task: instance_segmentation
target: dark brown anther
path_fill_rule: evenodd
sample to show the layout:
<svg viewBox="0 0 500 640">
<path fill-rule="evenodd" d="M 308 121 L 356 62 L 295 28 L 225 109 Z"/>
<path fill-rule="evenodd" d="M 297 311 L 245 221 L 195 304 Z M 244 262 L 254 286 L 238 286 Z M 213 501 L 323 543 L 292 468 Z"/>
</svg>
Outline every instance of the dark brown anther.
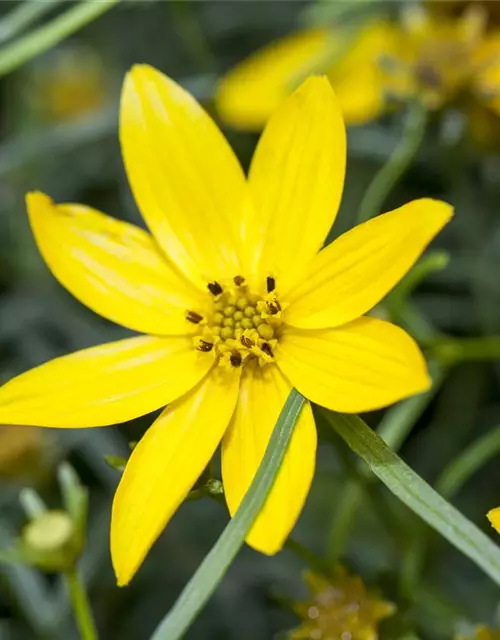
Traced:
<svg viewBox="0 0 500 640">
<path fill-rule="evenodd" d="M 208 342 L 203 340 L 200 340 L 199 345 L 198 343 L 197 349 L 203 352 L 210 352 L 214 346 L 213 343 Z"/>
<path fill-rule="evenodd" d="M 220 295 L 223 291 L 222 287 L 221 286 L 218 282 L 214 281 L 215 282 L 212 282 L 207 285 L 210 292 L 211 293 L 215 296 Z"/>
<path fill-rule="evenodd" d="M 276 300 L 268 303 L 268 307 L 270 315 L 276 315 L 280 310 L 281 312 L 281 307 L 280 303 Z"/>
<path fill-rule="evenodd" d="M 232 366 L 236 367 L 240 367 L 242 363 L 242 356 L 238 351 L 234 351 L 230 356 L 230 362 Z"/>
<path fill-rule="evenodd" d="M 199 314 L 193 311 L 188 311 L 186 315 L 186 319 L 190 322 L 194 324 L 199 324 L 203 319 L 203 317 Z"/>
<path fill-rule="evenodd" d="M 234 277 L 233 280 L 236 286 L 240 287 L 244 284 L 245 280 L 246 279 L 242 276 L 237 275 L 237 276 Z"/>
<path fill-rule="evenodd" d="M 270 293 L 275 290 L 276 286 L 275 278 L 269 276 L 266 278 L 267 292 Z"/>
<path fill-rule="evenodd" d="M 425 87 L 431 89 L 440 89 L 442 86 L 442 80 L 441 76 L 437 70 L 429 64 L 422 62 L 416 66 L 415 72 L 418 82 Z"/>
<path fill-rule="evenodd" d="M 246 336 L 241 335 L 243 336 L 240 337 L 240 341 L 243 346 L 247 348 L 250 348 L 254 346 L 254 342 Z"/>
<path fill-rule="evenodd" d="M 261 346 L 261 350 L 267 355 L 270 357 L 273 357 L 273 353 L 270 345 L 266 342 L 264 342 Z"/>
</svg>

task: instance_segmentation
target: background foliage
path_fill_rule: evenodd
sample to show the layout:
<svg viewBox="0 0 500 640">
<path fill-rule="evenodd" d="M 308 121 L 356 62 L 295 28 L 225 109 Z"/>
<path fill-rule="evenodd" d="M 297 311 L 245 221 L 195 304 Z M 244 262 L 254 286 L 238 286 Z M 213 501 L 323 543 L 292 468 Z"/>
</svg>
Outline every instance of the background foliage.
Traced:
<svg viewBox="0 0 500 640">
<path fill-rule="evenodd" d="M 124 331 L 102 320 L 70 297 L 52 278 L 37 251 L 28 224 L 24 203 L 24 192 L 39 188 L 59 201 L 83 202 L 117 217 L 142 224 L 126 182 L 117 136 L 117 106 L 122 76 L 134 62 L 148 62 L 180 81 L 210 107 L 216 78 L 256 48 L 287 33 L 311 17 L 312 4 L 297 1 L 195 2 L 124 2 L 54 48 L 0 79 L 0 382 L 56 355 L 123 336 Z M 126 455 L 128 440 L 136 440 L 153 420 L 151 416 L 117 428 L 42 433 L 26 449 L 30 456 L 9 455 L 16 443 L 0 434 L 0 548 L 16 535 L 25 519 L 17 498 L 20 485 L 35 484 L 49 505 L 58 506 L 59 495 L 54 472 L 56 461 L 69 459 L 90 491 L 88 541 L 82 567 L 102 639 L 146 640 L 217 538 L 227 520 L 226 510 L 209 498 L 184 504 L 128 589 L 116 589 L 108 549 L 110 504 L 119 474 L 105 462 L 104 455 Z M 321 556 L 339 557 L 370 584 L 378 585 L 403 613 L 411 601 L 417 613 L 421 637 L 448 639 L 471 623 L 498 624 L 498 588 L 470 562 L 431 532 L 379 484 L 374 484 L 370 500 L 360 492 L 358 513 L 339 550 L 339 502 L 352 482 L 342 459 L 351 457 L 340 441 L 321 443 L 315 482 L 293 537 Z M 500 132 L 500 120 L 494 123 L 488 147 L 463 148 L 452 134 L 461 126 L 460 115 L 450 110 L 444 124 L 435 122 L 420 154 L 386 204 L 388 209 L 420 196 L 438 197 L 454 204 L 457 216 L 434 245 L 451 253 L 448 267 L 425 280 L 413 295 L 413 304 L 442 332 L 455 337 L 500 335 L 500 147 L 492 144 Z M 306 594 L 300 575 L 306 564 L 290 547 L 271 559 L 245 548 L 188 635 L 192 640 L 250 640 L 272 638 L 298 623 L 287 602 Z M 453 365 L 401 449 L 401 456 L 429 482 L 434 484 L 445 467 L 470 444 L 500 424 L 500 367 L 490 349 L 485 358 Z M 77 638 L 67 597 L 57 580 L 25 568 L 0 565 L 0 639 Z M 396 115 L 374 124 L 350 130 L 347 183 L 335 236 L 352 225 L 362 194 L 375 171 L 389 156 L 401 134 L 402 118 Z M 489 461 L 452 499 L 454 505 L 487 531 L 486 511 L 500 503 L 498 457 Z M 248 164 L 257 136 L 226 131 L 244 165 Z M 406 582 L 402 573 L 415 556 L 423 564 L 417 580 Z M 396 531 L 382 509 L 388 509 L 404 527 Z M 1 2 L 0 20 L 15 6 L 15 2 Z M 417 550 L 420 537 L 430 542 L 427 555 Z M 403 637 L 403 631 L 388 628 L 381 637 Z M 376 427 L 383 414 L 365 416 Z"/>
</svg>

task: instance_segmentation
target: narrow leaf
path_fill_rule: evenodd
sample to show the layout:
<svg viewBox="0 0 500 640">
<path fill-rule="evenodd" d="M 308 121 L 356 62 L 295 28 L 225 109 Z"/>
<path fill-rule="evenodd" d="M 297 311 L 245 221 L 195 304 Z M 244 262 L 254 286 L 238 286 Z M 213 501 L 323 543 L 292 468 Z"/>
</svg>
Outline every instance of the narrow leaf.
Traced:
<svg viewBox="0 0 500 640">
<path fill-rule="evenodd" d="M 297 391 L 292 390 L 281 412 L 273 431 L 263 459 L 253 481 L 236 513 L 183 591 L 174 606 L 157 628 L 150 640 L 179 640 L 189 628 L 199 612 L 213 593 L 243 544 L 246 537 L 264 505 L 278 473 L 291 437 L 295 425 L 305 400 Z"/>
<path fill-rule="evenodd" d="M 377 477 L 403 502 L 459 550 L 467 556 L 500 586 L 500 547 L 493 543 L 490 538 L 464 516 L 433 489 L 390 449 L 380 437 L 362 420 L 358 416 L 324 412 L 326 419 L 352 450 L 366 462 Z"/>
</svg>

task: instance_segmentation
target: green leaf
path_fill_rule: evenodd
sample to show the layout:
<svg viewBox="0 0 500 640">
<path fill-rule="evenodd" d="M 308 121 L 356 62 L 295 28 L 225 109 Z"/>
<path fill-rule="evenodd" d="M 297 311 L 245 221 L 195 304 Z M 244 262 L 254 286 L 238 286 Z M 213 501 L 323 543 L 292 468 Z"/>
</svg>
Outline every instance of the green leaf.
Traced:
<svg viewBox="0 0 500 640">
<path fill-rule="evenodd" d="M 236 513 L 183 591 L 174 606 L 157 628 L 150 640 L 179 640 L 189 628 L 199 612 L 213 593 L 243 544 L 247 535 L 265 503 L 280 468 L 295 425 L 305 400 L 296 390 L 292 390 L 281 412 L 273 431 L 263 459 L 253 481 Z"/>
<path fill-rule="evenodd" d="M 357 416 L 333 413 L 324 411 L 325 417 L 350 448 L 368 464 L 375 475 L 403 502 L 458 549 L 468 557 L 500 586 L 500 547 L 493 543 L 490 538 L 443 498 L 391 450 L 385 443 L 366 423 Z"/>
</svg>

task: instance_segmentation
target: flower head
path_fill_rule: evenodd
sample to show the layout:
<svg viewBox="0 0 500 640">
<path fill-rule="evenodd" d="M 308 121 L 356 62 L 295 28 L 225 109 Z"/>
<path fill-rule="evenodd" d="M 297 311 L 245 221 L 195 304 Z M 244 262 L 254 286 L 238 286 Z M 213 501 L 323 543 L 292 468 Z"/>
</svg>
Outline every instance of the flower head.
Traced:
<svg viewBox="0 0 500 640">
<path fill-rule="evenodd" d="M 459 636 L 457 640 L 500 640 L 500 630 L 493 630 L 489 628 L 484 625 L 478 625 L 475 629 L 473 635 L 469 636 Z"/>
<path fill-rule="evenodd" d="M 305 574 L 305 580 L 312 594 L 311 599 L 296 605 L 295 610 L 303 620 L 303 624 L 290 634 L 290 640 L 338 640 L 345 637 L 351 640 L 378 640 L 378 622 L 394 614 L 395 606 L 391 603 L 380 599 L 374 594 L 369 592 L 360 577 L 350 575 L 345 568 L 339 566 L 332 573 L 331 577 L 327 578 L 317 573 L 309 572 Z"/>
<path fill-rule="evenodd" d="M 338 411 L 356 412 L 376 409 L 427 389 L 430 382 L 424 360 L 415 342 L 402 330 L 387 322 L 364 316 L 404 275 L 453 213 L 449 204 L 427 199 L 415 201 L 355 228 L 319 252 L 335 218 L 343 188 L 346 154 L 345 130 L 340 109 L 326 77 L 308 78 L 273 115 L 256 149 L 248 180 L 220 130 L 196 101 L 176 83 L 149 66 L 135 66 L 125 79 L 121 104 L 120 136 L 126 169 L 135 198 L 152 234 L 79 204 L 57 204 L 41 193 L 29 193 L 27 200 L 32 229 L 45 261 L 62 284 L 94 311 L 143 335 L 81 351 L 52 361 L 14 379 L 0 389 L 0 421 L 12 424 L 42 424 L 53 427 L 95 427 L 125 421 L 168 405 L 132 452 L 113 503 L 111 549 L 119 584 L 127 583 L 222 441 L 222 470 L 225 494 L 231 515 L 236 511 L 259 466 L 275 422 L 293 386 L 313 402 Z M 246 541 L 268 555 L 278 551 L 295 523 L 307 495 L 315 464 L 316 433 L 310 404 L 302 412 L 273 490 Z"/>
<path fill-rule="evenodd" d="M 411 100 L 420 100 L 429 110 L 436 110 L 451 102 L 464 101 L 468 106 L 480 103 L 496 115 L 500 115 L 500 32 L 485 33 L 485 12 L 472 5 L 461 17 L 428 14 L 420 8 L 405 9 L 399 23 L 380 19 L 364 25 L 353 35 L 340 26 L 299 32 L 256 53 L 229 72 L 219 85 L 217 103 L 221 116 L 232 125 L 244 129 L 260 129 L 274 108 L 300 81 L 304 74 L 313 71 L 326 73 L 337 94 L 347 124 L 363 124 Z"/>
</svg>

